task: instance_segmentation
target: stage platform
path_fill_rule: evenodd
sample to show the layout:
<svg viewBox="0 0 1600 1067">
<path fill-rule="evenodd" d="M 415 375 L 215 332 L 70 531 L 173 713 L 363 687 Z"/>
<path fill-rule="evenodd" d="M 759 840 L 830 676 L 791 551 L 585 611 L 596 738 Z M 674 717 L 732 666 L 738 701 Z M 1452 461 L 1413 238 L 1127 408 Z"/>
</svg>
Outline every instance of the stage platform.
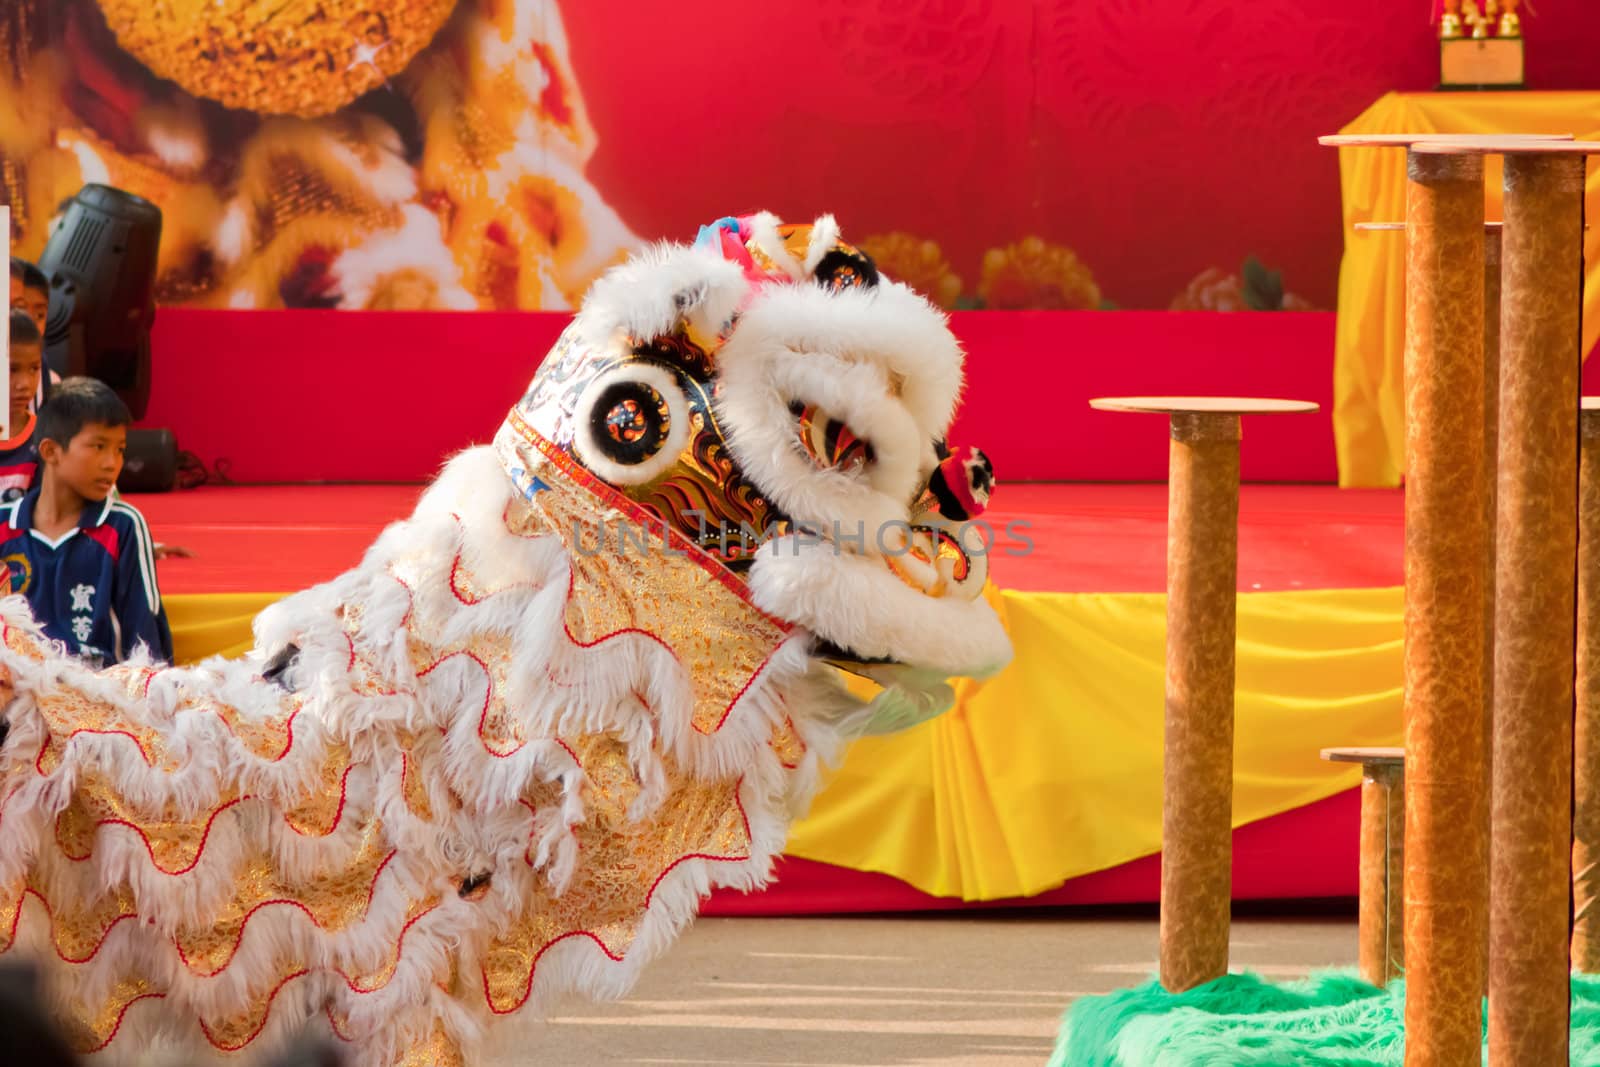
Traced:
<svg viewBox="0 0 1600 1067">
<path fill-rule="evenodd" d="M 960 705 L 942 719 L 897 737 L 859 742 L 794 835 L 774 888 L 752 897 L 718 894 L 707 907 L 711 914 L 857 912 L 1014 905 L 1154 901 L 1158 892 L 1162 589 L 1164 585 L 1166 488 L 1158 484 L 1003 484 L 988 519 L 1012 534 L 991 561 L 997 601 L 1018 644 L 1019 662 L 990 684 L 962 687 Z M 1402 500 L 1399 492 L 1344 490 L 1323 486 L 1246 485 L 1240 508 L 1240 725 L 1235 846 L 1236 895 L 1242 899 L 1341 896 L 1356 893 L 1358 802 L 1351 770 L 1319 764 L 1315 751 L 1324 745 L 1394 743 L 1399 729 L 1399 586 L 1402 579 Z M 331 578 L 354 564 L 386 524 L 410 513 L 418 486 L 220 486 L 135 498 L 158 540 L 195 553 L 158 564 L 181 660 L 248 647 L 250 617 L 278 596 Z"/>
<path fill-rule="evenodd" d="M 163 561 L 159 579 L 167 596 L 295 591 L 328 579 L 353 566 L 386 524 L 410 514 L 421 486 L 331 485 L 327 486 L 217 486 L 130 498 L 145 514 L 158 541 L 193 549 L 196 558 Z M 991 578 L 1002 588 L 1025 592 L 1087 593 L 1163 591 L 1165 576 L 1167 487 L 1155 484 L 1001 484 L 986 522 L 1027 533 L 1031 550 L 1016 536 L 991 558 Z M 1241 591 L 1347 588 L 1399 585 L 1402 579 L 1402 499 L 1396 490 L 1339 490 L 1329 486 L 1247 485 L 1241 489 L 1239 587 Z"/>
</svg>

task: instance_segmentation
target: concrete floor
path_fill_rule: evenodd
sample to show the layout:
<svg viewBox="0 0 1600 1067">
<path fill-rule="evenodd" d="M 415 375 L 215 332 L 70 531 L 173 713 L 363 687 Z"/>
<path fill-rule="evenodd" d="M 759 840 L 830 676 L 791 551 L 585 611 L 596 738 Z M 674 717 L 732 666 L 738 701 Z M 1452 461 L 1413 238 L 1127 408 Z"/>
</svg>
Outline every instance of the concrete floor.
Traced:
<svg viewBox="0 0 1600 1067">
<path fill-rule="evenodd" d="M 551 1020 L 522 1043 L 528 1064 L 680 1064 L 818 1067 L 884 1065 L 1042 1066 L 1051 1051 L 1061 1012 L 1073 998 L 1133 986 L 1155 973 L 1159 929 L 1153 916 L 1122 918 L 1064 912 L 1051 914 L 819 919 L 701 919 L 646 975 L 628 1000 L 603 1005 L 573 1000 L 558 1007 Z M 1325 967 L 1353 967 L 1357 956 L 1354 915 L 1300 918 L 1238 918 L 1233 925 L 1233 965 L 1275 978 L 1292 978 Z"/>
</svg>

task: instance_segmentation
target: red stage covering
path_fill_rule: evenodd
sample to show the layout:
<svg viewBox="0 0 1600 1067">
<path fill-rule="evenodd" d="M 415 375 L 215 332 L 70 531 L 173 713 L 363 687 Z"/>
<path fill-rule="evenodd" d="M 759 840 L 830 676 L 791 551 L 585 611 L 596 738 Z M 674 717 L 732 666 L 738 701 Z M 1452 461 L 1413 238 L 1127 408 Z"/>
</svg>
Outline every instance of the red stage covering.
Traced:
<svg viewBox="0 0 1600 1067">
<path fill-rule="evenodd" d="M 161 562 L 161 584 L 168 595 L 295 590 L 329 579 L 354 564 L 385 524 L 408 513 L 419 490 L 409 486 L 214 488 L 136 498 L 159 540 L 192 548 L 198 558 Z M 1151 592 L 1163 589 L 1166 493 L 1163 485 L 1029 485 L 1003 486 L 991 517 L 1000 528 L 1015 520 L 1027 521 L 1034 550 L 1023 558 L 998 555 L 993 560 L 996 581 L 1018 590 Z M 1397 491 L 1345 491 L 1319 486 L 1246 485 L 1240 494 L 1240 590 L 1394 586 L 1402 580 L 1402 498 Z M 1155 901 L 1159 887 L 1159 857 L 1152 856 L 1073 880 L 1052 892 L 1023 900 L 972 905 L 929 896 L 892 877 L 788 858 L 780 864 L 778 882 L 762 895 L 717 894 L 705 909 L 708 914 L 789 914 Z M 1234 835 L 1235 896 L 1242 899 L 1348 896 L 1356 891 L 1359 795 L 1352 791 L 1240 829 Z"/>
<path fill-rule="evenodd" d="M 183 447 L 243 482 L 417 482 L 429 479 L 450 452 L 491 437 L 569 317 L 550 313 L 351 313 L 314 311 L 236 312 L 163 308 L 156 319 L 154 389 L 146 425 L 171 427 Z M 1320 313 L 968 312 L 953 315 L 953 327 L 967 348 L 968 392 L 951 440 L 973 443 L 991 455 L 1001 481 L 1164 481 L 1168 446 L 1159 422 L 1088 410 L 1090 396 L 1183 392 L 1280 396 L 1317 401 L 1324 407 L 1317 415 L 1252 422 L 1241 471 L 1247 481 L 1331 482 L 1337 479 L 1331 428 L 1333 315 Z"/>
<path fill-rule="evenodd" d="M 193 491 L 134 496 L 159 541 L 191 548 L 197 558 L 162 561 L 159 580 L 166 595 L 299 590 L 329 579 L 355 565 L 386 524 L 409 514 L 420 491 L 418 486 L 204 487 Z M 1165 581 L 1166 493 L 1165 485 L 1002 484 L 986 517 L 998 529 L 1022 521 L 1034 546 L 1026 555 L 993 554 L 990 573 L 1001 587 L 1030 592 L 1161 592 Z M 1247 485 L 1241 489 L 1239 587 L 1243 591 L 1395 586 L 1402 583 L 1402 497 L 1395 490 L 1340 490 L 1325 486 Z"/>
</svg>

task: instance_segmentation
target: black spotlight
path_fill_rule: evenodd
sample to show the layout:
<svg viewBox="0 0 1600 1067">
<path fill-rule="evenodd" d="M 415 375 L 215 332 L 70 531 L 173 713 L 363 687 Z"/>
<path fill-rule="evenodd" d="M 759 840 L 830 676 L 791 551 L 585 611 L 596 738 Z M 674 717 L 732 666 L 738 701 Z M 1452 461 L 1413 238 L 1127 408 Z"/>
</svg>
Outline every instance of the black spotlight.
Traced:
<svg viewBox="0 0 1600 1067">
<path fill-rule="evenodd" d="M 148 201 L 118 189 L 90 183 L 66 203 L 38 263 L 51 282 L 50 309 L 45 332 L 45 362 L 63 377 L 84 375 L 103 381 L 123 399 L 135 420 L 143 418 L 147 408 L 151 381 L 150 332 L 155 313 L 154 293 L 162 219 L 160 209 Z"/>
</svg>

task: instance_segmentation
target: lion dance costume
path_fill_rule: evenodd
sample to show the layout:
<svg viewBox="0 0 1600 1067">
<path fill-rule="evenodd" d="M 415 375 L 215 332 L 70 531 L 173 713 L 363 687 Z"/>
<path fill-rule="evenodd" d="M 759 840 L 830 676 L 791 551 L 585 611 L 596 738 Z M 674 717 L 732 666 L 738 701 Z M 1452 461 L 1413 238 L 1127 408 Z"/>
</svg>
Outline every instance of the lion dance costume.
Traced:
<svg viewBox="0 0 1600 1067">
<path fill-rule="evenodd" d="M 137 662 L 96 673 L 51 648 L 16 597 L 0 603 L 0 671 L 12 689 L 0 758 L 0 935 L 6 950 L 43 960 L 53 1008 L 82 1050 L 131 1057 L 156 1034 L 206 1052 L 261 1051 L 310 1026 L 338 1037 L 358 1065 L 488 1063 L 504 1017 L 535 1016 L 554 994 L 620 995 L 686 924 L 710 888 L 761 886 L 826 762 L 851 735 L 912 725 L 949 706 L 948 676 L 985 676 L 1007 663 L 1011 645 L 986 598 L 983 555 L 966 536 L 993 483 L 982 453 L 944 444 L 962 382 L 961 354 L 940 313 L 839 239 L 831 218 L 795 227 L 760 216 L 719 220 L 691 246 L 660 246 L 600 279 L 491 445 L 464 451 L 350 573 L 274 605 L 258 619 L 252 655 L 175 669 Z M 868 702 L 842 684 L 839 666 L 873 678 L 884 688 Z"/>
<path fill-rule="evenodd" d="M 90 181 L 118 187 L 154 202 L 165 215 L 156 289 L 160 303 L 233 308 L 336 307 L 363 309 L 568 309 L 598 276 L 639 244 L 583 173 L 597 145 L 571 66 L 555 0 L 7 0 L 0 4 L 0 201 L 13 207 L 14 253 L 37 259 L 58 206 Z"/>
</svg>

